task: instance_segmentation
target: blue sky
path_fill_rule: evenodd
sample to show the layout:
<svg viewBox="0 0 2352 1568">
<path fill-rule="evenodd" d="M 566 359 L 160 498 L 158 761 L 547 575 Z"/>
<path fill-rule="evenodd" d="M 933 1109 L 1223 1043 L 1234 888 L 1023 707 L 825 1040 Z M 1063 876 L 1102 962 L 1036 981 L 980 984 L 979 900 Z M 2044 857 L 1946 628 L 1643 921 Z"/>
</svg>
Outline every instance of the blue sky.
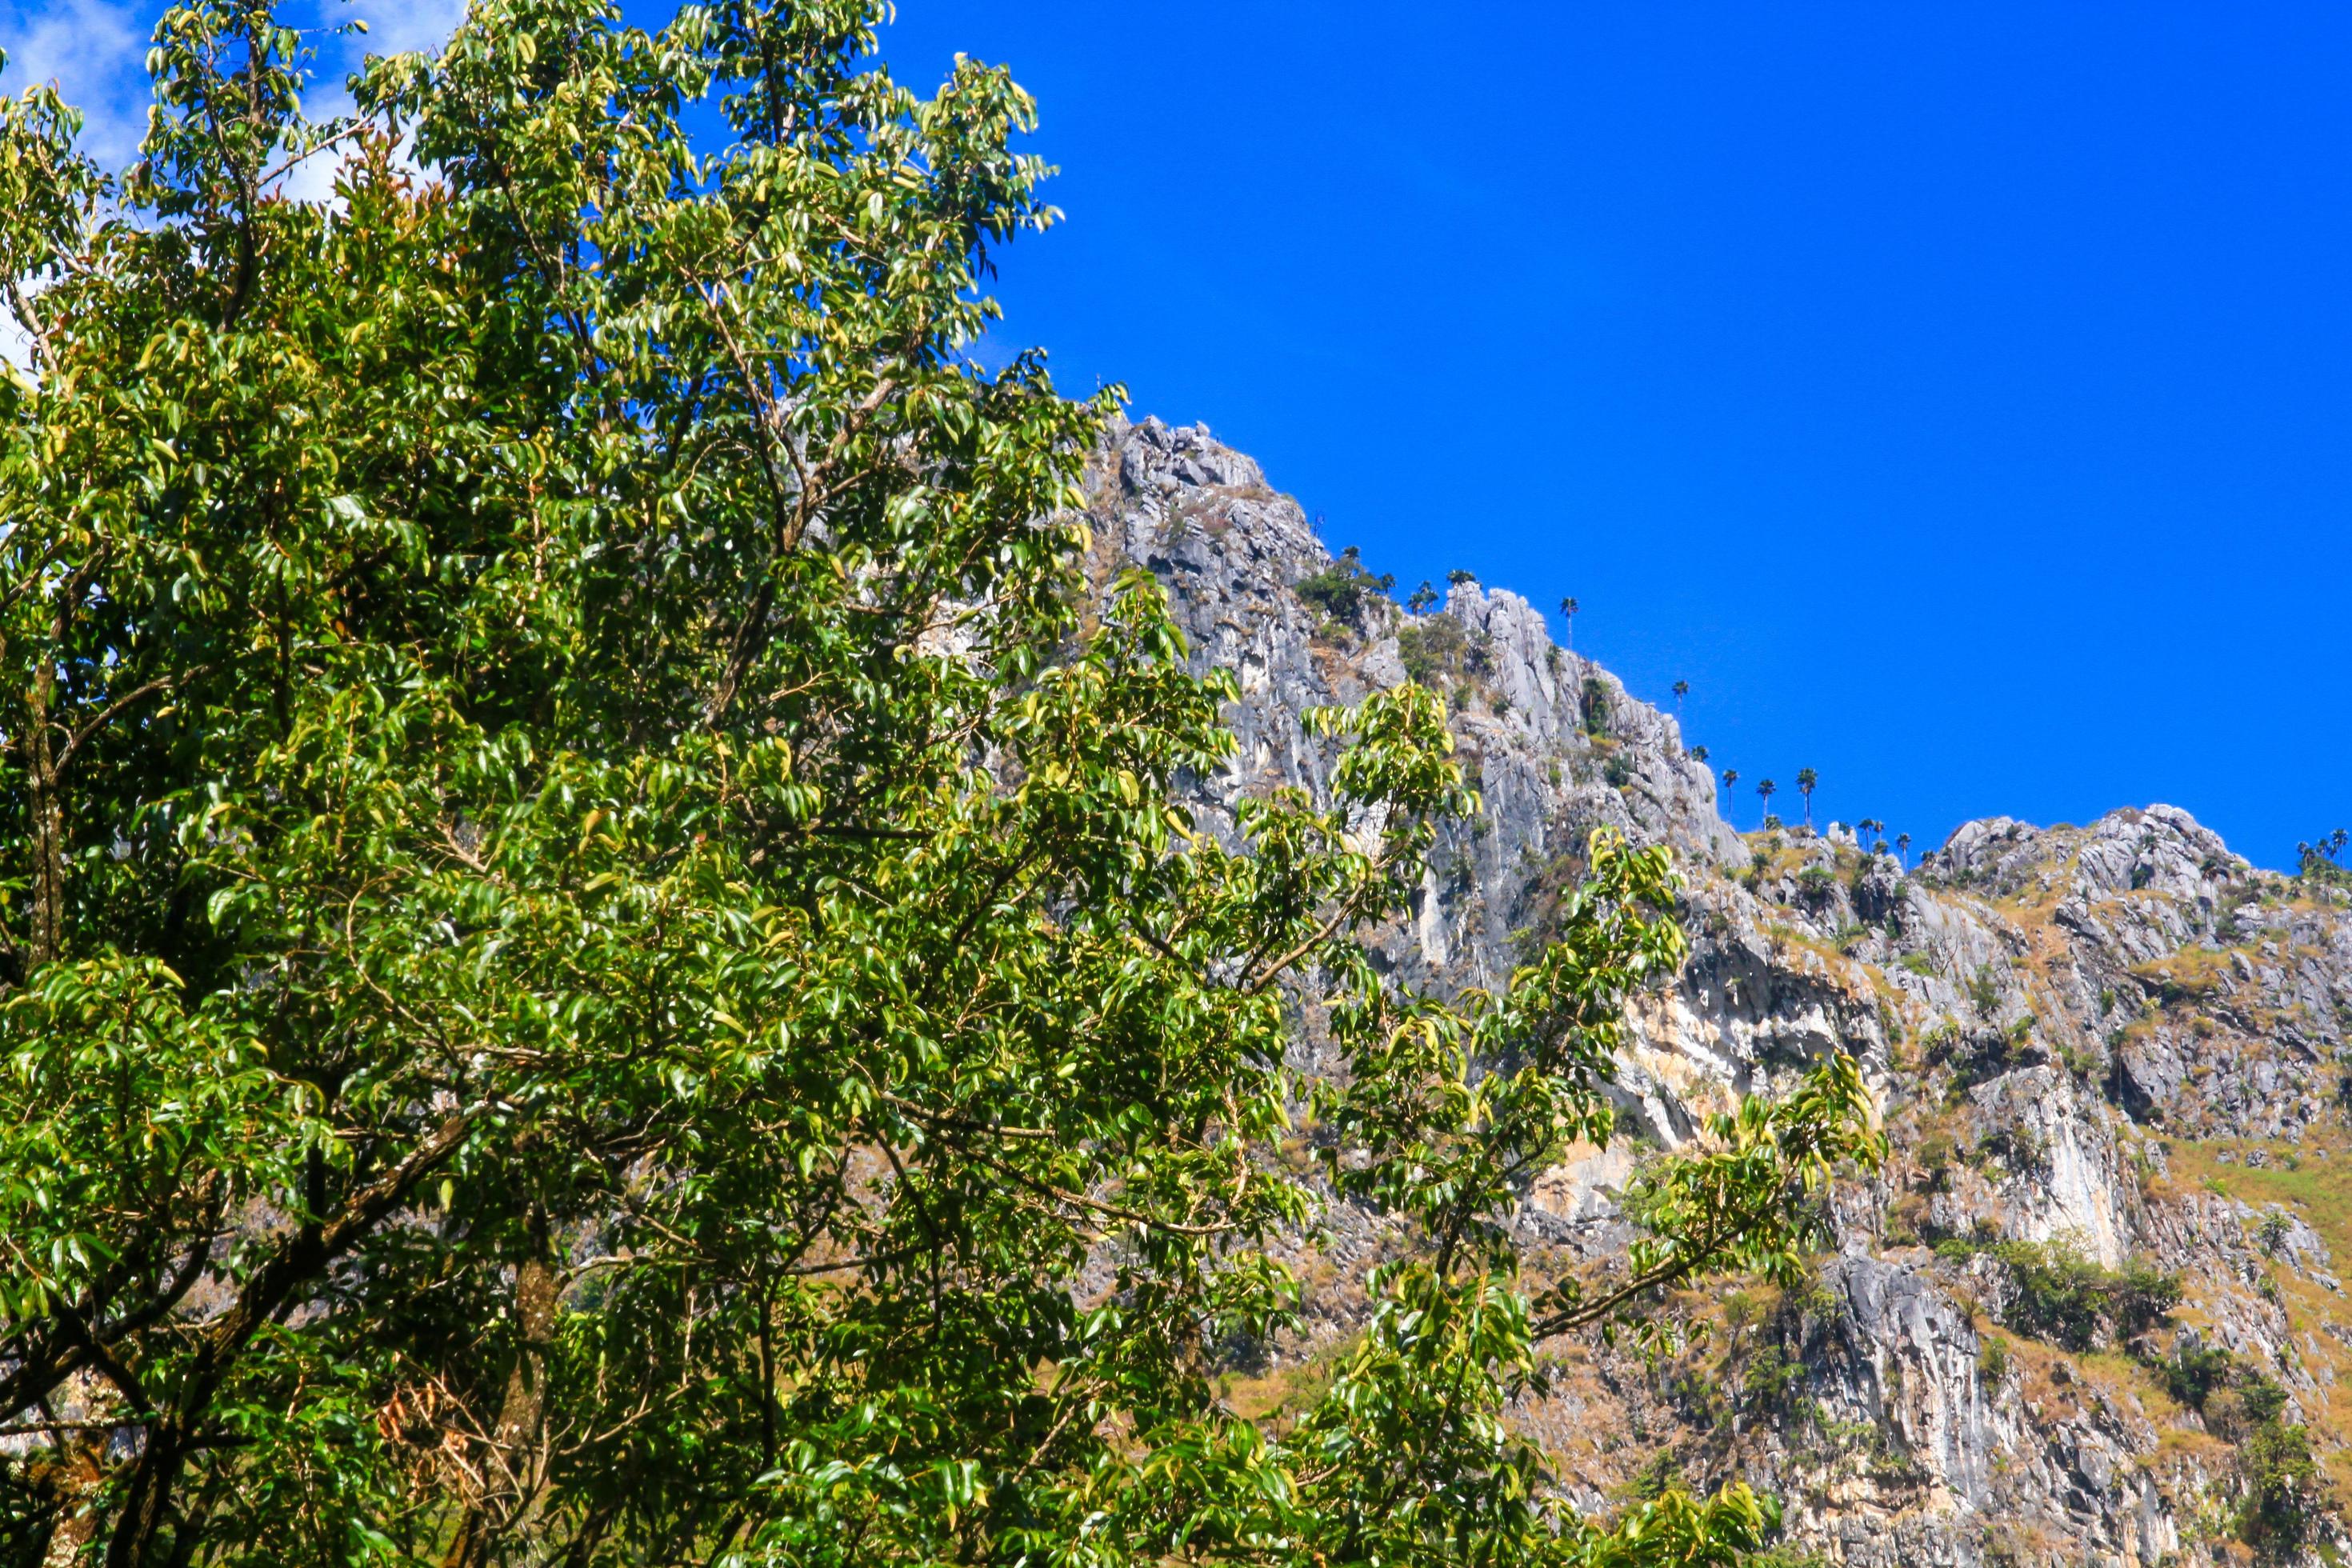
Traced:
<svg viewBox="0 0 2352 1568">
<path fill-rule="evenodd" d="M 1209 424 L 1405 584 L 1462 565 L 1547 605 L 1577 595 L 1576 641 L 1656 701 L 1688 679 L 1687 731 L 1749 781 L 1817 768 L 1822 814 L 1878 816 L 1931 842 L 1977 815 L 2081 822 L 2119 805 L 2179 804 L 2261 864 L 2291 865 L 2295 842 L 2352 817 L 2352 7 L 1575 4 L 1118 6 L 906 0 L 887 50 L 903 80 L 932 81 L 955 49 L 1009 63 L 1042 102 L 1037 148 L 1060 165 L 1065 228 L 1008 260 L 1002 290 L 1014 334 L 1047 344 L 1066 385 L 1125 379 L 1139 410 Z M 1743 782 L 1733 819 L 1760 815 Z"/>
<path fill-rule="evenodd" d="M 2352 8 L 2312 6 L 1498 4 L 1466 11 L 1384 3 L 1113 6 L 1063 0 L 903 0 L 884 51 L 902 80 L 934 83 L 956 50 L 1009 63 L 1043 104 L 1034 150 L 1058 163 L 1066 226 L 1003 258 L 1009 337 L 1045 344 L 1066 388 L 1124 380 L 1139 412 L 1207 423 L 1404 586 L 1461 566 L 1549 605 L 1579 597 L 1575 640 L 1656 701 L 1688 679 L 1687 732 L 1745 777 L 1731 815 L 1753 826 L 1752 780 L 1817 768 L 1821 815 L 1878 816 L 1931 844 L 1970 816 L 2084 821 L 2118 805 L 2179 804 L 2261 864 L 2288 866 L 2296 841 L 2352 819 Z M 44 11 L 0 0 L 0 44 L 100 106 L 100 134 L 136 133 L 123 84 L 152 7 L 59 0 Z M 379 40 L 430 35 L 450 10 L 367 0 Z"/>
</svg>

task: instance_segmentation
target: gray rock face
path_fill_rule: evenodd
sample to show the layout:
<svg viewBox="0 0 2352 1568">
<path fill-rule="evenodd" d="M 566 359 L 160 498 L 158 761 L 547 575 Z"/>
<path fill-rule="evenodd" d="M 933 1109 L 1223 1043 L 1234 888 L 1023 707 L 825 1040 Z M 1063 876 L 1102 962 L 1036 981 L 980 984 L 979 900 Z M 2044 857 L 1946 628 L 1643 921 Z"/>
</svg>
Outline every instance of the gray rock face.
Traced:
<svg viewBox="0 0 2352 1568">
<path fill-rule="evenodd" d="M 1982 1348 L 1971 1321 L 1931 1276 L 1915 1268 L 1859 1254 L 1839 1258 L 1823 1274 L 1835 1310 L 1826 1317 L 1827 1343 L 1822 1355 L 1823 1394 L 1850 1418 L 1884 1426 L 1924 1474 L 1929 1510 L 1947 1514 L 1984 1508 L 1992 1499 L 1991 1422 L 1988 1398 L 1976 1375 Z"/>
<path fill-rule="evenodd" d="M 1494 983 L 1598 826 L 1675 848 L 1685 873 L 1692 956 L 1676 988 L 1638 1005 L 1621 1097 L 1651 1142 L 1674 1147 L 1742 1093 L 1778 1091 L 1826 1052 L 1851 1051 L 1878 1096 L 1895 1155 L 1882 1178 L 1833 1198 L 1840 1246 L 1799 1296 L 1726 1289 L 1718 1335 L 1665 1371 L 1599 1362 L 1598 1381 L 1522 1411 L 1528 1431 L 1569 1458 L 1562 1483 L 1591 1507 L 1664 1447 L 1701 1483 L 1743 1476 L 1786 1500 L 1793 1544 L 1850 1564 L 2217 1561 L 2235 1531 L 2251 1391 L 2274 1385 L 2325 1457 L 2352 1434 L 2334 1394 L 2352 1371 L 2352 1324 L 2335 1270 L 2352 1227 L 2352 1149 L 2338 1093 L 2352 1015 L 2352 918 L 2231 854 L 2220 838 L 2172 806 L 2119 810 L 2085 827 L 2036 827 L 2000 816 L 1967 825 L 1914 868 L 1864 847 L 1844 826 L 1741 837 L 1718 816 L 1712 771 L 1688 756 L 1678 725 L 1597 665 L 1552 644 L 1541 616 L 1517 594 L 1462 583 L 1433 614 L 1411 615 L 1377 595 L 1344 623 L 1296 591 L 1332 562 L 1299 509 L 1248 459 L 1197 431 L 1147 421 L 1122 430 L 1092 474 L 1098 583 L 1136 563 L 1165 584 L 1198 664 L 1235 673 L 1240 749 L 1228 774 L 1201 784 L 1212 822 L 1244 792 L 1281 784 L 1324 788 L 1331 758 L 1304 733 L 1299 714 L 1415 677 L 1448 694 L 1458 752 L 1483 793 L 1485 818 L 1446 837 L 1412 921 L 1390 937 L 1392 962 L 1443 984 Z M 2181 1303 L 2127 1344 L 2102 1315 L 2090 1353 L 2042 1340 L 2019 1259 L 2068 1260 L 2112 1292 L 2129 1270 L 2177 1277 Z M 1643 1155 L 1624 1143 L 1577 1156 L 1529 1185 L 1525 1223 L 1587 1251 L 1623 1245 L 1612 1199 Z M 2167 1393 L 2166 1358 L 2215 1348 L 2233 1356 L 2231 1385 L 2200 1410 Z M 1364 1216 L 1333 1215 L 1331 1249 L 1341 1263 L 1380 1244 Z M 2263 1548 L 2289 1559 L 2342 1541 L 2332 1515 L 2315 1502 L 2305 1544 Z M 1345 1304 L 1309 1302 L 1320 1336 L 1351 1331 Z"/>
</svg>

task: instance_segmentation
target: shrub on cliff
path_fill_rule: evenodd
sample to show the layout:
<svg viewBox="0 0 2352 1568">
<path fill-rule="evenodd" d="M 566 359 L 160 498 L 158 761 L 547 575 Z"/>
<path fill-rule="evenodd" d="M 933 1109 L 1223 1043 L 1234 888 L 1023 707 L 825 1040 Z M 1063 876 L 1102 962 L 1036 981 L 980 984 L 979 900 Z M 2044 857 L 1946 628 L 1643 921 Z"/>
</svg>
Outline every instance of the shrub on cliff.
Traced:
<svg viewBox="0 0 2352 1568">
<path fill-rule="evenodd" d="M 1302 600 L 1320 609 L 1328 618 L 1362 630 L 1364 608 L 1371 599 L 1387 595 L 1394 586 L 1393 574 L 1372 574 L 1362 563 L 1358 547 L 1349 545 L 1330 564 L 1294 584 L 1294 591 Z"/>
<path fill-rule="evenodd" d="M 2240 1448 L 2241 1494 L 2235 1521 L 2241 1540 L 2273 1560 L 2292 1560 L 2309 1539 L 2324 1508 L 2325 1483 L 2306 1428 L 2272 1419 L 2257 1426 Z"/>
<path fill-rule="evenodd" d="M 2011 1296 L 2002 1314 L 2003 1321 L 2021 1331 L 2069 1350 L 2085 1350 L 2108 1341 L 2127 1345 L 2164 1320 L 2181 1297 L 2180 1280 L 2139 1258 L 2128 1259 L 2121 1269 L 2106 1269 L 2069 1240 L 1983 1242 L 1956 1237 L 1937 1244 L 1937 1253 L 1956 1262 L 1982 1252 L 1999 1261 L 2008 1277 Z"/>
</svg>

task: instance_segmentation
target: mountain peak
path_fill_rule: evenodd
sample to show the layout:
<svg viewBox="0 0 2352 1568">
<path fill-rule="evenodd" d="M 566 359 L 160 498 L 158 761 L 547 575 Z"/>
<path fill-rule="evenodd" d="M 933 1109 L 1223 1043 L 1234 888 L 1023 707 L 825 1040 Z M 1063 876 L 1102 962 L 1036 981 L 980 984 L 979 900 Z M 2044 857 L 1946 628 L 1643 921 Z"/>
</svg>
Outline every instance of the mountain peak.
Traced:
<svg viewBox="0 0 2352 1568">
<path fill-rule="evenodd" d="M 1655 1144 L 1689 1143 L 1745 1092 L 1784 1093 L 1809 1062 L 1843 1051 L 1863 1065 L 1894 1149 L 1886 1173 L 1820 1197 L 1835 1238 L 1807 1292 L 1775 1295 L 1665 1380 L 1706 1398 L 1658 1397 L 1656 1369 L 1601 1353 L 1576 1380 L 1517 1413 L 1598 1503 L 1663 1443 L 1702 1488 L 1741 1475 L 1790 1498 L 1795 1541 L 1853 1565 L 2157 1560 L 2181 1549 L 2237 1472 L 2211 1434 L 2252 1420 L 2180 1405 L 2161 1367 L 2182 1354 L 2273 1389 L 2326 1447 L 2352 1453 L 2352 1413 L 2337 1419 L 2327 1390 L 2352 1383 L 2330 1258 L 2351 1246 L 2352 1161 L 2331 1064 L 2352 1046 L 2352 921 L 2288 880 L 2255 870 L 2186 812 L 2163 805 L 2115 810 L 2084 826 L 1978 819 L 1907 869 L 1842 826 L 1738 835 L 1718 813 L 1714 772 L 1689 755 L 1678 725 L 1596 663 L 1558 646 L 1535 605 L 1512 590 L 1463 580 L 1424 614 L 1398 606 L 1360 561 L 1333 556 L 1297 504 L 1206 430 L 1147 420 L 1118 429 L 1089 478 L 1100 571 L 1132 561 L 1160 576 L 1197 663 L 1237 677 L 1234 763 L 1200 786 L 1199 816 L 1225 832 L 1241 795 L 1282 784 L 1325 791 L 1334 756 L 1299 716 L 1412 678 L 1440 692 L 1482 813 L 1444 830 L 1411 915 L 1384 939 L 1385 963 L 1434 988 L 1496 987 L 1550 935 L 1595 827 L 1677 852 L 1691 954 L 1681 973 L 1633 1006 L 1613 1089 L 1623 1121 Z M 1591 1267 L 1612 1268 L 1632 1234 L 1619 1201 L 1645 1155 L 1625 1143 L 1575 1149 L 1528 1182 L 1520 1224 Z M 1307 1328 L 1277 1357 L 1331 1355 L 1359 1330 L 1359 1300 L 1309 1293 Z M 2137 1280 L 2184 1292 L 2182 1315 L 2126 1331 L 2095 1305 Z M 2216 1194 L 2222 1166 L 2243 1180 L 2305 1160 L 2296 1187 L 2247 1184 L 2246 1195 L 2319 1194 L 2307 1215 Z M 1380 1216 L 1334 1203 L 1319 1245 L 1353 1254 L 1396 1245 Z M 2060 1278 L 2086 1283 L 2089 1317 L 2055 1329 L 2035 1293 Z M 1767 1360 L 1789 1395 L 1757 1393 Z"/>
</svg>

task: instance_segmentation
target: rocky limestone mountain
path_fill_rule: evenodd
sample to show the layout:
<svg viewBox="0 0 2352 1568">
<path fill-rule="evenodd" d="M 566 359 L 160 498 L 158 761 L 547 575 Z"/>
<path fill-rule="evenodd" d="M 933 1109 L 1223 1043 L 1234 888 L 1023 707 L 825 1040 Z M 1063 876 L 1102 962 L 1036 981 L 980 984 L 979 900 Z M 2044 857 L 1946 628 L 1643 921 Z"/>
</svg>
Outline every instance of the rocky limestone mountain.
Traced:
<svg viewBox="0 0 2352 1568">
<path fill-rule="evenodd" d="M 1703 1487 L 1741 1476 L 1784 1500 L 1790 1558 L 1868 1565 L 2331 1561 L 2350 1550 L 2333 1500 L 2352 1494 L 2352 1310 L 2335 1270 L 2352 1240 L 2352 1142 L 2343 1058 L 2352 1021 L 2352 921 L 2318 889 L 2253 868 L 2177 808 L 2121 809 L 2084 827 L 1975 821 L 1911 865 L 1842 825 L 1739 834 L 1718 813 L 1713 771 L 1689 753 L 1678 726 L 1595 663 L 1558 647 L 1527 599 L 1466 581 L 1417 615 L 1357 582 L 1255 463 L 1199 430 L 1148 421 L 1120 430 L 1091 473 L 1097 582 L 1135 563 L 1166 584 L 1198 662 L 1235 672 L 1240 746 L 1229 773 L 1201 785 L 1212 819 L 1244 792 L 1279 783 L 1321 788 L 1330 762 L 1298 715 L 1412 677 L 1442 689 L 1485 816 L 1446 835 L 1412 917 L 1388 936 L 1388 960 L 1441 985 L 1499 981 L 1542 925 L 1596 826 L 1676 850 L 1694 951 L 1676 987 L 1639 1003 L 1620 1089 L 1635 1136 L 1547 1173 L 1527 1191 L 1520 1221 L 1534 1240 L 1590 1258 L 1623 1246 L 1612 1196 L 1651 1150 L 1680 1144 L 1742 1092 L 1778 1092 L 1827 1051 L 1848 1050 L 1864 1066 L 1894 1151 L 1883 1174 L 1832 1199 L 1836 1241 L 1805 1291 L 1723 1288 L 1686 1303 L 1713 1331 L 1665 1362 L 1563 1345 L 1551 1394 L 1517 1412 L 1581 1505 L 1605 1510 L 1667 1474 Z M 1308 1265 L 1310 1331 L 1246 1372 L 1262 1382 L 1297 1374 L 1351 1332 L 1360 1261 L 1387 1244 L 1375 1216 L 1336 1213 Z"/>
</svg>

